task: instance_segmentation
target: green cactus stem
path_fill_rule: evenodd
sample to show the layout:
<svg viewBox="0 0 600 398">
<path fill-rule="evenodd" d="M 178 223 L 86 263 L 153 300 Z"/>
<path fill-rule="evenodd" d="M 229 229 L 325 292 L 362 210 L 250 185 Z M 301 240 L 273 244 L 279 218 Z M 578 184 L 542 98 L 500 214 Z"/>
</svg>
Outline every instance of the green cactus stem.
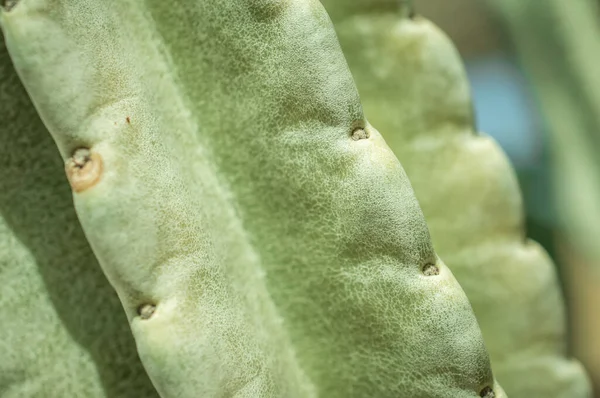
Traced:
<svg viewBox="0 0 600 398">
<path fill-rule="evenodd" d="M 0 390 L 1 398 L 63 398 L 68 397 L 109 398 L 153 397 L 157 395 L 140 362 L 118 298 L 102 273 L 78 223 L 56 146 L 39 118 L 14 69 L 2 40 L 0 44 L 0 103 L 2 107 L 0 130 L 0 278 Z"/>
<path fill-rule="evenodd" d="M 358 95 L 327 14 L 317 0 L 203 0 L 175 2 L 126 0 L 99 2 L 95 0 L 24 0 L 0 17 L 7 44 L 17 70 L 65 160 L 79 220 L 104 272 L 118 293 L 129 320 L 141 359 L 162 397 L 403 397 L 420 398 L 505 397 L 492 375 L 480 331 L 465 294 L 433 249 L 425 221 L 404 171 L 380 135 L 365 119 Z"/>
</svg>

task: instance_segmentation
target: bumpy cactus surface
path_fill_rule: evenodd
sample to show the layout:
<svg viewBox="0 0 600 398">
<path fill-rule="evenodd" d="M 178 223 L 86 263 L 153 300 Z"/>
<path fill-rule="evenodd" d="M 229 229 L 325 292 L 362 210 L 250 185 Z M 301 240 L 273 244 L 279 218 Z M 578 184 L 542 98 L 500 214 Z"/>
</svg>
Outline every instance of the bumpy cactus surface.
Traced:
<svg viewBox="0 0 600 398">
<path fill-rule="evenodd" d="M 536 397 L 571 398 L 590 396 L 588 380 L 579 362 L 567 358 L 563 301 L 552 261 L 539 245 L 525 238 L 521 199 L 516 179 L 507 159 L 491 138 L 475 134 L 469 86 L 459 56 L 447 37 L 428 21 L 419 17 L 407 17 L 413 13 L 405 7 L 400 11 L 382 3 L 381 8 L 354 15 L 341 15 L 334 22 L 370 121 L 376 124 L 405 167 L 428 222 L 435 248 L 451 268 L 470 299 L 480 324 L 496 376 L 510 397 L 532 398 Z M 341 7 L 342 0 L 325 0 L 324 4 L 334 9 Z"/>
<path fill-rule="evenodd" d="M 358 95 L 327 14 L 316 0 L 210 0 L 166 1 L 22 0 L 1 15 L 1 23 L 14 64 L 64 159 L 79 220 L 105 274 L 117 292 L 128 317 L 143 364 L 162 397 L 504 397 L 504 393 L 494 380 L 477 323 L 463 291 L 433 250 L 423 216 L 401 166 L 378 132 L 365 120 Z"/>
<path fill-rule="evenodd" d="M 2 40 L 0 44 L 0 103 L 3 111 L 0 126 L 0 278 L 0 398 L 56 398 L 75 397 L 98 398 L 105 397 L 124 398 L 157 396 L 139 360 L 118 298 L 104 276 L 80 228 L 70 198 L 70 193 L 56 146 L 37 115 L 13 68 Z"/>
</svg>

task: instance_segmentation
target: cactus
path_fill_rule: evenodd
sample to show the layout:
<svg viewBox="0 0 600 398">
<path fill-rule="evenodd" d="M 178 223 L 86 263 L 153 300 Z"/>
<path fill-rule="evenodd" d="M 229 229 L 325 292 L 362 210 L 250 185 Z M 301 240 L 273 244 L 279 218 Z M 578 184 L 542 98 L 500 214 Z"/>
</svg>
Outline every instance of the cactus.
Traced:
<svg viewBox="0 0 600 398">
<path fill-rule="evenodd" d="M 567 358 L 564 304 L 552 261 L 539 245 L 525 238 L 521 198 L 515 176 L 506 157 L 491 138 L 475 133 L 471 100 L 467 80 L 458 54 L 447 37 L 428 21 L 414 15 L 408 4 L 399 7 L 391 1 L 367 12 L 350 15 L 334 12 L 336 29 L 370 121 L 377 125 L 405 168 L 427 220 L 436 250 L 452 270 L 472 303 L 490 355 L 493 370 L 509 396 L 533 398 L 538 397 L 590 397 L 589 382 L 579 362 Z M 344 2 L 339 0 L 323 0 L 325 8 L 338 9 Z"/>
<path fill-rule="evenodd" d="M 70 192 L 62 169 L 62 161 L 51 138 L 37 115 L 14 70 L 2 41 L 0 45 L 0 101 L 3 111 L 0 133 L 0 277 L 3 283 L 0 291 L 0 398 L 54 398 L 75 397 L 98 398 L 105 397 L 124 398 L 157 396 L 139 360 L 118 298 L 102 273 L 78 223 L 70 198 Z"/>
<path fill-rule="evenodd" d="M 504 397 L 504 393 L 493 378 L 479 329 L 463 290 L 433 250 L 424 218 L 401 166 L 378 132 L 365 119 L 358 96 L 328 16 L 316 0 L 204 0 L 177 2 L 124 0 L 101 2 L 93 0 L 23 0 L 4 10 L 0 18 L 10 55 L 38 111 L 63 156 L 79 220 L 103 271 L 119 296 L 131 326 L 141 360 L 162 397 L 452 397 Z"/>
</svg>

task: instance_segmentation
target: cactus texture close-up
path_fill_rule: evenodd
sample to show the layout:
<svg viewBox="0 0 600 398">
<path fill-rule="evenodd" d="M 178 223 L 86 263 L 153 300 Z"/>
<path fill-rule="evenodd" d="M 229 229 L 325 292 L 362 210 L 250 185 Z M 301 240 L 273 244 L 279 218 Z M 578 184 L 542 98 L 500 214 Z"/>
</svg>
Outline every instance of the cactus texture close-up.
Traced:
<svg viewBox="0 0 600 398">
<path fill-rule="evenodd" d="M 24 0 L 2 15 L 2 28 L 14 65 L 64 159 L 79 219 L 103 270 L 119 296 L 129 320 L 141 360 L 162 397 L 229 396 L 344 397 L 357 396 L 468 397 L 502 395 L 493 380 L 480 332 L 464 293 L 448 269 L 434 254 L 425 222 L 402 168 L 377 131 L 366 123 L 355 87 L 327 15 L 317 1 L 191 1 L 178 3 L 125 1 L 118 2 Z"/>
<path fill-rule="evenodd" d="M 520 191 L 510 164 L 493 140 L 475 134 L 469 86 L 459 58 L 450 40 L 430 22 L 414 14 L 411 2 L 395 0 L 103 0 L 5 0 L 0 9 L 0 99 L 4 113 L 0 127 L 0 398 L 114 397 L 173 398 L 591 398 L 585 369 L 568 353 L 564 301 L 552 261 L 542 248 L 525 237 Z"/>
</svg>

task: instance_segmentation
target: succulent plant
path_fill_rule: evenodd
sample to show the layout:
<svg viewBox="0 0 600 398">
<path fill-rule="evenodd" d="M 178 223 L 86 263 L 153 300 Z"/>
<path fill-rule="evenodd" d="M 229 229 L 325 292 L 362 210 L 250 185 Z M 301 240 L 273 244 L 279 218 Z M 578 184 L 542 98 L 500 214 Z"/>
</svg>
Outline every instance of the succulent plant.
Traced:
<svg viewBox="0 0 600 398">
<path fill-rule="evenodd" d="M 334 21 L 339 38 L 358 87 L 368 119 L 377 126 L 406 169 L 430 229 L 435 249 L 453 271 L 472 304 L 482 330 L 496 376 L 510 397 L 589 397 L 591 393 L 587 377 L 579 362 L 568 357 L 563 298 L 552 261 L 541 247 L 525 237 L 521 197 L 515 175 L 502 151 L 490 137 L 476 133 L 469 87 L 459 55 L 448 38 L 429 21 L 414 15 L 409 5 L 391 7 L 389 2 L 355 14 L 341 14 Z M 342 8 L 342 0 L 324 0 L 325 8 Z"/>
<path fill-rule="evenodd" d="M 165 1 L 23 0 L 3 12 L 0 18 L 10 56 L 37 110 L 63 157 L 79 221 L 104 273 L 116 291 L 127 316 L 142 363 L 161 397 L 479 397 L 505 397 L 501 387 L 494 381 L 480 331 L 466 295 L 433 249 L 425 221 L 402 166 L 377 131 L 366 121 L 355 86 L 327 14 L 317 0 L 211 0 Z"/>
</svg>

